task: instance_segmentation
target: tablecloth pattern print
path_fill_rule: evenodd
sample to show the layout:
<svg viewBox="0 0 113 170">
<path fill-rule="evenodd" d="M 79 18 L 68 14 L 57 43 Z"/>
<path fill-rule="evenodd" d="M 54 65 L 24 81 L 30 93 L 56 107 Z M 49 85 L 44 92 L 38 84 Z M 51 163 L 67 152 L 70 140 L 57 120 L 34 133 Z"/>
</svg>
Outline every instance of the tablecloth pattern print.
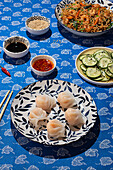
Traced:
<svg viewBox="0 0 113 170">
<path fill-rule="evenodd" d="M 113 30 L 107 34 L 97 37 L 90 38 L 77 36 L 69 33 L 57 22 L 54 11 L 56 6 L 60 1 L 50 0 L 0 0 L 0 52 L 1 50 L 0 59 L 0 64 L 4 67 L 11 73 L 11 77 L 6 76 L 3 72 L 0 71 L 0 101 L 2 100 L 8 90 L 13 90 L 14 92 L 3 117 L 0 123 L 0 169 L 3 170 L 39 170 L 45 169 L 60 170 L 84 170 L 113 169 L 113 87 L 105 88 L 97 87 L 86 82 L 78 75 L 75 66 L 75 60 L 78 54 L 85 49 L 94 46 L 105 46 L 113 49 Z M 40 54 L 45 54 L 53 56 L 56 60 L 57 64 L 54 76 L 47 78 L 50 79 L 57 79 L 74 83 L 86 90 L 93 98 L 97 106 L 98 118 L 94 126 L 86 136 L 75 142 L 68 145 L 60 146 L 49 146 L 30 141 L 30 140 L 19 133 L 12 124 L 10 116 L 10 109 L 12 100 L 21 89 L 29 84 L 39 80 L 40 79 L 31 72 L 30 61 L 34 56 Z M 3 49 L 3 42 L 7 37 L 18 35 L 26 37 L 30 42 L 30 52 L 25 58 L 19 59 L 12 59 L 4 54 Z M 48 17 L 50 19 L 51 23 L 49 32 L 43 36 L 35 37 L 26 32 L 25 24 L 25 20 L 32 15 L 40 15 Z"/>
</svg>

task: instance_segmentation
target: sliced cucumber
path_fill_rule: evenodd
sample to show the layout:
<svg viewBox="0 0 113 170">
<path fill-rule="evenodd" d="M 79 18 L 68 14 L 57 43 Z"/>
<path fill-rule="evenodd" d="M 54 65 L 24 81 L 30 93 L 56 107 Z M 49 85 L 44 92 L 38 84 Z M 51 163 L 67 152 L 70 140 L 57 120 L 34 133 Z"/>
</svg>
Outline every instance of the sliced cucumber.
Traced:
<svg viewBox="0 0 113 170">
<path fill-rule="evenodd" d="M 96 51 L 95 51 L 93 55 L 95 56 L 96 55 L 99 53 L 104 54 L 102 53 L 109 55 L 109 52 L 103 49 L 101 49 Z"/>
<path fill-rule="evenodd" d="M 79 60 L 82 61 L 83 58 L 87 56 L 84 54 L 79 56 Z"/>
<path fill-rule="evenodd" d="M 103 79 L 101 81 L 105 82 L 103 81 L 109 81 L 110 80 L 110 76 L 107 75 L 104 70 L 101 70 L 102 75 Z"/>
<path fill-rule="evenodd" d="M 101 81 L 106 82 L 104 81 L 109 81 L 110 79 L 110 77 L 106 75 Z"/>
<path fill-rule="evenodd" d="M 81 64 L 80 67 L 85 73 L 86 69 L 85 65 Z"/>
<path fill-rule="evenodd" d="M 93 80 L 97 81 L 101 81 L 103 78 L 104 77 L 100 76 L 94 79 Z"/>
<path fill-rule="evenodd" d="M 113 53 L 112 51 L 111 56 L 113 59 Z"/>
<path fill-rule="evenodd" d="M 113 62 L 111 63 L 109 63 L 108 65 L 108 69 L 113 75 Z"/>
<path fill-rule="evenodd" d="M 106 57 L 103 57 L 99 60 L 98 65 L 100 68 L 107 68 L 108 64 L 112 62 L 112 60 L 111 59 Z"/>
<path fill-rule="evenodd" d="M 101 52 L 101 53 L 105 51 L 102 49 L 100 49 L 96 51 L 93 53 L 94 56 L 99 53 Z"/>
<path fill-rule="evenodd" d="M 81 69 L 84 74 L 89 78 L 94 80 L 95 81 L 109 81 L 111 78 L 113 81 L 113 52 L 110 52 L 103 49 L 100 49 L 98 50 L 92 54 L 84 54 L 79 57 L 79 61 L 80 59 L 82 63 L 80 66 Z"/>
<path fill-rule="evenodd" d="M 88 67 L 86 71 L 86 74 L 88 77 L 93 79 L 99 77 L 101 75 L 101 71 L 96 67 Z"/>
<path fill-rule="evenodd" d="M 82 60 L 82 63 L 86 66 L 95 66 L 97 64 L 97 60 L 93 57 L 89 56 L 88 57 L 84 57 Z"/>
<path fill-rule="evenodd" d="M 94 59 L 97 59 L 98 62 L 102 57 L 106 57 L 110 58 L 110 56 L 106 53 L 98 53 L 94 56 L 96 58 Z"/>
<path fill-rule="evenodd" d="M 83 58 L 86 57 L 91 56 L 91 54 L 84 54 L 79 56 L 79 60 L 81 60 L 81 62 Z"/>
<path fill-rule="evenodd" d="M 107 69 L 105 69 L 105 72 L 108 76 L 113 78 L 113 74 Z"/>
</svg>

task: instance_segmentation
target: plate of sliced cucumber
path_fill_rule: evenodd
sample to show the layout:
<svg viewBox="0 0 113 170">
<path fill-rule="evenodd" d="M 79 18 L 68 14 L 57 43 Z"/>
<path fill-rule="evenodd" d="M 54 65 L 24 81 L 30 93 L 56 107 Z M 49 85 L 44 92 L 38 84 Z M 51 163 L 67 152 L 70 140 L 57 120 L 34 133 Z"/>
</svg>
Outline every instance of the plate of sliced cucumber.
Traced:
<svg viewBox="0 0 113 170">
<path fill-rule="evenodd" d="M 101 86 L 109 86 L 113 85 L 113 49 L 105 47 L 92 47 L 85 50 L 78 54 L 77 58 L 76 59 L 76 63 L 75 63 L 78 74 L 86 81 L 93 84 Z"/>
</svg>

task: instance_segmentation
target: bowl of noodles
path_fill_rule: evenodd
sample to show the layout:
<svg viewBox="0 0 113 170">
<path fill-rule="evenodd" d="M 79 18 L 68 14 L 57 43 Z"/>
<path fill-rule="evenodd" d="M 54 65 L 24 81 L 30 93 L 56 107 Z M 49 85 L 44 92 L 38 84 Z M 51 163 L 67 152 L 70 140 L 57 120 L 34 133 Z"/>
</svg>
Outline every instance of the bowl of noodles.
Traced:
<svg viewBox="0 0 113 170">
<path fill-rule="evenodd" d="M 55 11 L 55 15 L 58 21 L 65 29 L 74 34 L 82 36 L 96 36 L 101 35 L 107 32 L 113 28 L 113 3 L 107 0 L 102 1 L 94 0 L 96 1 L 91 0 L 87 1 L 88 0 L 63 0 L 56 6 Z"/>
</svg>

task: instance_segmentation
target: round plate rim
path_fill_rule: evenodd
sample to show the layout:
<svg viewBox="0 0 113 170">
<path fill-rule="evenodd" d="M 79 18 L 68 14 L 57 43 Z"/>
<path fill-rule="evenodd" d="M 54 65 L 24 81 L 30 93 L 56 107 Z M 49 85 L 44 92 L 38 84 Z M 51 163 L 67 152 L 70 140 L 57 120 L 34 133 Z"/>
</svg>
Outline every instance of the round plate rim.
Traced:
<svg viewBox="0 0 113 170">
<path fill-rule="evenodd" d="M 106 30 L 105 31 L 92 33 L 84 32 L 77 31 L 67 27 L 59 20 L 56 13 L 56 8 L 57 10 L 58 4 L 59 6 L 61 2 L 65 1 L 66 0 L 62 0 L 56 5 L 55 10 L 55 14 L 56 18 L 61 25 L 67 30 L 72 33 L 76 35 L 87 37 L 90 37 L 99 36 L 106 33 L 112 29 L 112 27 Z M 113 3 L 107 0 L 104 1 L 111 3 L 112 5 Z M 99 2 L 98 4 L 100 4 Z"/>
<path fill-rule="evenodd" d="M 87 77 L 86 77 L 81 73 L 80 72 L 78 68 L 78 66 L 77 62 L 80 55 L 85 52 L 93 49 L 104 49 L 108 50 L 113 51 L 113 49 L 106 47 L 99 47 L 101 46 L 97 47 L 99 46 L 95 47 L 88 48 L 84 50 L 78 54 L 76 59 L 75 62 L 75 66 L 79 75 L 86 81 L 92 84 L 100 86 L 109 86 L 113 85 L 113 82 L 107 82 L 109 83 L 105 82 L 102 82 L 94 81 L 90 79 Z"/>
<path fill-rule="evenodd" d="M 87 135 L 87 132 L 88 133 L 91 128 L 93 128 L 94 125 L 97 119 L 97 116 L 94 122 L 93 121 L 92 125 L 88 131 L 87 130 L 86 134 L 84 134 L 77 139 L 78 140 L 72 141 L 68 141 L 70 142 L 60 144 L 60 143 L 55 144 L 49 143 L 49 144 L 45 142 L 40 142 L 32 139 L 27 136 L 25 135 L 27 134 L 23 134 L 19 129 L 17 129 L 12 119 L 12 118 L 11 107 L 10 109 L 11 120 L 13 124 L 17 131 L 25 137 L 34 142 L 35 142 L 47 145 L 53 146 L 58 145 L 56 146 L 60 145 L 64 145 L 77 141 L 82 137 L 86 135 Z M 55 80 L 51 79 L 48 81 L 52 81 L 50 80 L 55 81 L 66 82 L 74 85 L 81 88 L 82 89 L 87 93 L 85 94 L 88 94 L 93 101 L 93 102 L 95 106 L 96 111 L 96 115 L 98 115 L 97 111 L 97 107 L 95 102 L 89 93 L 86 91 L 81 87 L 75 84 L 68 81 L 59 80 L 55 79 L 53 79 Z M 12 105 L 14 101 L 16 96 L 22 91 L 23 91 L 23 89 L 27 88 L 32 85 L 40 82 L 45 82 L 43 81 L 47 82 L 48 80 L 42 80 L 40 81 L 34 82 L 24 87 L 17 93 L 12 101 L 11 105 L 12 107 Z"/>
</svg>

